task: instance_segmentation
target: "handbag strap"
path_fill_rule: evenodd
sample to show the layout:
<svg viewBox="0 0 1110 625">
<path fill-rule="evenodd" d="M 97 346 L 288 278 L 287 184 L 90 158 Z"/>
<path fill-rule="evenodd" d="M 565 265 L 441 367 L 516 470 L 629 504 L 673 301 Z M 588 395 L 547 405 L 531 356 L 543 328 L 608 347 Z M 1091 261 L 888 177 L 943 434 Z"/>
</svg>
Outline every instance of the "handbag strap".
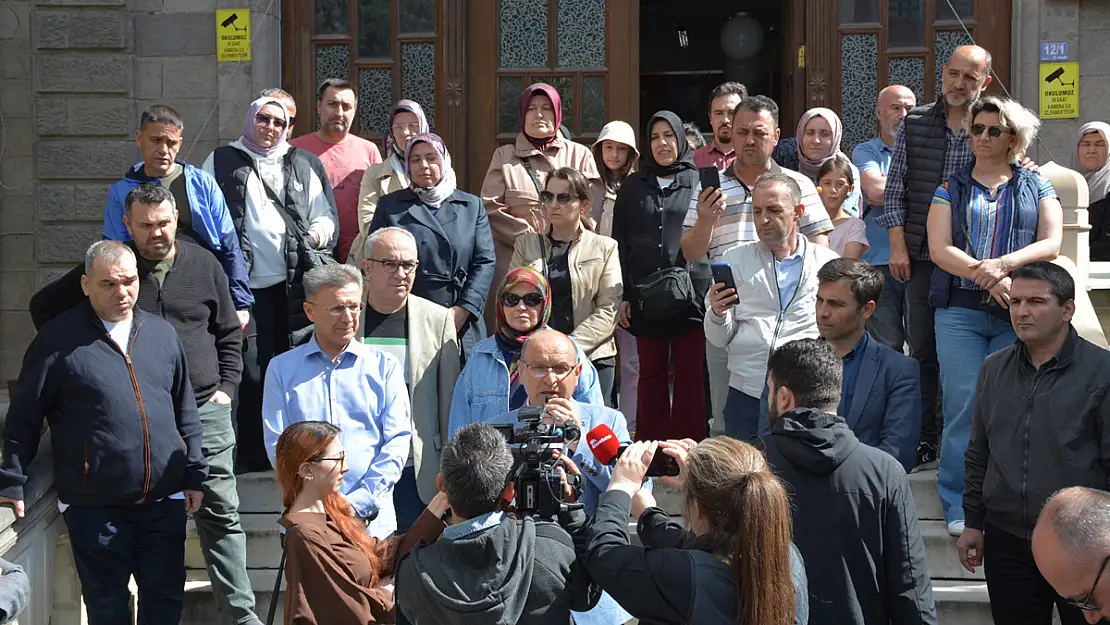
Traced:
<svg viewBox="0 0 1110 625">
<path fill-rule="evenodd" d="M 539 181 L 538 177 L 532 165 L 529 157 L 522 158 L 522 164 L 528 173 L 534 185 L 538 195 L 542 195 L 543 191 L 543 188 Z"/>
<path fill-rule="evenodd" d="M 301 240 L 310 241 L 311 237 L 307 226 L 304 222 L 302 217 L 296 210 L 291 211 L 270 186 L 262 176 L 254 159 L 240 151 L 236 150 L 248 164 L 254 174 L 259 180 L 263 187 L 269 200 L 277 206 L 280 214 L 287 228 L 296 234 Z M 291 152 L 287 152 L 285 159 L 290 157 Z M 288 162 L 283 159 L 283 163 Z"/>
</svg>

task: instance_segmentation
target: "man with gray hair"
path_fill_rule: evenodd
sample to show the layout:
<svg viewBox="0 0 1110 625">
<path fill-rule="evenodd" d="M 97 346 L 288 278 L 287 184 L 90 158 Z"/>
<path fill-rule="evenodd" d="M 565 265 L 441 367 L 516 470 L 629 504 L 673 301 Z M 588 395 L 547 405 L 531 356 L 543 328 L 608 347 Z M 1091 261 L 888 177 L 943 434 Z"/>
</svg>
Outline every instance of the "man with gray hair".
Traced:
<svg viewBox="0 0 1110 625">
<path fill-rule="evenodd" d="M 138 583 L 138 610 L 142 623 L 179 623 L 184 606 L 186 516 L 199 510 L 207 467 L 202 452 L 202 428 L 181 342 L 171 323 L 134 307 L 140 287 L 135 254 L 121 242 L 99 241 L 88 248 L 81 284 L 88 300 L 48 322 L 29 345 L 3 430 L 3 459 L 0 465 L 0 503 L 11 503 L 18 517 L 25 515 L 24 497 L 27 469 L 36 456 L 45 419 L 50 427 L 55 477 L 54 486 L 69 534 L 90 625 L 115 625 L 131 622 L 129 580 L 133 575 Z"/>
<path fill-rule="evenodd" d="M 404 616 L 415 625 L 438 623 L 527 623 L 533 625 L 565 625 L 571 621 L 570 610 L 586 611 L 594 605 L 600 595 L 574 550 L 574 540 L 584 540 L 588 522 L 584 510 L 561 512 L 557 521 L 512 516 L 503 510 L 516 492 L 510 477 L 515 463 L 504 437 L 491 425 L 476 422 L 460 429 L 443 450 L 437 484 L 447 495 L 451 510 L 450 521 L 441 538 L 431 545 L 415 547 L 397 566 L 397 602 Z"/>
<path fill-rule="evenodd" d="M 384 539 L 397 530 L 392 494 L 408 458 L 411 445 L 410 404 L 402 364 L 393 356 L 357 341 L 361 315 L 363 279 L 354 266 L 333 264 L 314 268 L 303 277 L 306 300 L 303 307 L 315 330 L 308 342 L 272 359 L 265 378 L 262 416 L 266 449 L 271 465 L 275 463 L 277 440 L 286 426 L 299 421 L 325 420 L 339 427 L 344 448 L 352 453 L 344 458 L 349 469 L 344 475 L 341 491 L 359 517 L 367 520 L 369 534 Z"/>
<path fill-rule="evenodd" d="M 1110 558 L 1110 493 L 1104 490 L 1082 487 L 1069 487 L 1059 491 L 1049 499 L 1042 510 L 1032 536 L 1032 555 L 1041 574 L 1059 598 L 1057 606 L 1061 612 L 1079 610 L 1088 623 L 1098 623 L 1110 617 L 1110 575 L 1106 571 Z"/>
<path fill-rule="evenodd" d="M 767 411 L 766 379 L 767 359 L 777 346 L 802 338 L 818 338 L 815 310 L 818 269 L 838 255 L 826 247 L 809 242 L 799 231 L 798 224 L 805 211 L 801 189 L 794 177 L 783 172 L 769 172 L 758 177 L 752 191 L 752 220 L 759 240 L 741 244 L 724 253 L 717 262 L 730 265 L 736 289 L 717 283 L 709 290 L 704 326 L 707 341 L 718 347 L 727 349 L 730 386 L 724 412 L 726 435 L 750 442 L 770 433 Z"/>
</svg>

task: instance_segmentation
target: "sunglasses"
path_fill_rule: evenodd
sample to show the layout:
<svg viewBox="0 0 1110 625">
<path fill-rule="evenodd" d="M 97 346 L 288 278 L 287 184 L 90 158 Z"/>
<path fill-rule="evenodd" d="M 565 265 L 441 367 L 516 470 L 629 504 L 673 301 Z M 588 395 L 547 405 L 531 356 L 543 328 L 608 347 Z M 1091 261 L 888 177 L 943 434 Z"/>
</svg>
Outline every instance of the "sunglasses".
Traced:
<svg viewBox="0 0 1110 625">
<path fill-rule="evenodd" d="M 529 293 L 523 296 L 512 293 L 507 293 L 501 296 L 501 303 L 506 307 L 511 308 L 516 307 L 522 300 L 527 307 L 535 308 L 542 305 L 544 301 L 544 297 L 539 293 Z"/>
<path fill-rule="evenodd" d="M 1103 560 L 1090 591 L 1081 599 L 1064 598 L 1064 602 L 1082 611 L 1095 612 L 1100 612 L 1101 610 L 1098 606 L 1094 605 L 1091 601 L 1102 575 L 1110 561 L 1110 555 L 1103 559 Z"/>
<path fill-rule="evenodd" d="M 578 198 L 570 193 L 564 193 L 554 194 L 547 191 L 542 191 L 539 196 L 542 203 L 549 204 L 556 202 L 561 206 L 566 206 L 570 204 Z"/>
<path fill-rule="evenodd" d="M 281 130 L 287 128 L 287 121 L 262 113 L 257 113 L 255 118 L 256 122 L 264 126 L 271 125 Z"/>
<path fill-rule="evenodd" d="M 1002 136 L 1003 133 L 1009 134 L 1011 130 L 998 126 L 987 126 L 983 124 L 973 124 L 971 127 L 971 132 L 974 137 L 980 137 L 985 131 L 990 139 L 997 139 Z"/>
</svg>

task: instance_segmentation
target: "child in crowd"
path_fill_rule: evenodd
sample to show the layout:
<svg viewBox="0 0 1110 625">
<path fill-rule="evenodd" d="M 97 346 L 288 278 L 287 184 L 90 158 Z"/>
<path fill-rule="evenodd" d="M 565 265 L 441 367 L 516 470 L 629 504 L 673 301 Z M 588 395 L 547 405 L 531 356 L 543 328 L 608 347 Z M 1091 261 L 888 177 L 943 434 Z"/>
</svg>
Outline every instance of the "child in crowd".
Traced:
<svg viewBox="0 0 1110 625">
<path fill-rule="evenodd" d="M 856 183 L 853 175 L 851 162 L 841 154 L 837 154 L 822 165 L 818 174 L 818 192 L 834 226 L 834 230 L 829 237 L 830 248 L 842 257 L 859 259 L 863 253 L 869 249 L 865 224 L 860 218 L 849 215 L 844 206 L 846 199 L 853 193 Z"/>
</svg>

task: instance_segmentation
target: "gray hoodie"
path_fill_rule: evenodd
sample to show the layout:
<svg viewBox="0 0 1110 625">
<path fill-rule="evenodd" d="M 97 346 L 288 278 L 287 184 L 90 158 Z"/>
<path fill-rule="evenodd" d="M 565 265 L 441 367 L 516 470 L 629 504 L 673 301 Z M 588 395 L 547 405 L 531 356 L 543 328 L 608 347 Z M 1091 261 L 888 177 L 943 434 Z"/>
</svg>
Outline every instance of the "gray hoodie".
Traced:
<svg viewBox="0 0 1110 625">
<path fill-rule="evenodd" d="M 584 541 L 587 516 L 581 511 L 563 514 L 559 523 L 504 517 L 499 525 L 454 539 L 442 538 L 430 545 L 418 545 L 399 563 L 396 578 L 397 603 L 407 619 L 415 625 L 450 623 L 461 625 L 567 625 L 570 621 L 570 610 L 585 611 L 594 606 L 600 594 L 575 554 L 575 541 Z"/>
</svg>

